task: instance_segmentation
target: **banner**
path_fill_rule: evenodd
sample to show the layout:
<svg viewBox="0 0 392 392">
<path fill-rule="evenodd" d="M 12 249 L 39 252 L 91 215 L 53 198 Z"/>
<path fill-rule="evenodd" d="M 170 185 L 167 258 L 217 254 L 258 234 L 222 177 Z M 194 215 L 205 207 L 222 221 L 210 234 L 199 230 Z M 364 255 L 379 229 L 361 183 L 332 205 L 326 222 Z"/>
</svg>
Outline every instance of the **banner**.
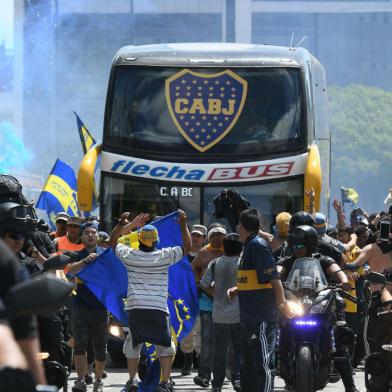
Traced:
<svg viewBox="0 0 392 392">
<path fill-rule="evenodd" d="M 342 203 L 348 203 L 357 204 L 359 199 L 359 195 L 355 189 L 353 188 L 347 188 L 341 187 L 341 191 Z"/>
</svg>

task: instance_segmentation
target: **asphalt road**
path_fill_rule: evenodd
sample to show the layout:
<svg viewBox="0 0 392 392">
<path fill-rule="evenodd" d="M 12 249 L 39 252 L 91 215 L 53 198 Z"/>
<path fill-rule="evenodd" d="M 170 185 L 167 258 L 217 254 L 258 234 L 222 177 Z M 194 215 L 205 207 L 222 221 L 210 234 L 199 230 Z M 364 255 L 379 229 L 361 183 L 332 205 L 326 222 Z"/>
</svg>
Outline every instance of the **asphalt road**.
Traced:
<svg viewBox="0 0 392 392">
<path fill-rule="evenodd" d="M 128 376 L 127 375 L 126 369 L 120 368 L 107 368 L 108 377 L 102 381 L 104 381 L 104 392 L 120 392 L 124 386 Z M 196 386 L 193 382 L 193 378 L 196 373 L 191 376 L 181 377 L 178 370 L 174 370 L 173 374 L 173 378 L 176 384 L 175 387 L 175 392 L 196 391 L 210 391 L 211 388 L 203 388 Z M 364 375 L 363 370 L 359 369 L 355 375 L 355 380 L 357 388 L 362 392 L 366 392 L 364 381 Z M 331 392 L 344 392 L 343 385 L 340 380 L 337 384 L 330 384 L 322 391 Z M 285 392 L 284 386 L 284 382 L 278 378 L 274 390 L 275 391 Z M 68 392 L 70 392 L 75 379 L 75 374 L 72 372 L 69 382 Z M 227 383 L 222 390 L 226 391 L 233 391 L 231 384 Z M 92 391 L 92 386 L 88 386 L 88 391 Z"/>
</svg>

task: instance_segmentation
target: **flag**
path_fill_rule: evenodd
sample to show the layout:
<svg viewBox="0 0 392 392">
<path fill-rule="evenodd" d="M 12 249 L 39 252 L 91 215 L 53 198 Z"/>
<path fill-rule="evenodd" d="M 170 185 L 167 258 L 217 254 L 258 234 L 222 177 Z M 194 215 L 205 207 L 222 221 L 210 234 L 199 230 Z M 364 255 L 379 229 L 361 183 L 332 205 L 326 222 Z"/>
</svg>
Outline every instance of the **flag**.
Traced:
<svg viewBox="0 0 392 392">
<path fill-rule="evenodd" d="M 126 326 L 129 318 L 123 308 L 127 292 L 127 271 L 112 249 L 108 249 L 92 263 L 87 265 L 78 275 L 89 288 L 113 315 Z M 186 255 L 182 260 L 169 268 L 168 289 L 168 306 L 173 337 L 176 343 L 181 341 L 192 329 L 198 314 L 198 296 L 193 271 Z M 179 224 L 177 223 L 178 213 L 174 212 L 153 222 L 154 226 L 158 229 L 160 240 L 158 248 L 162 248 L 182 245 L 182 238 Z M 139 392 L 153 392 L 159 380 L 160 368 L 158 361 L 154 360 L 154 346 L 148 346 L 147 351 L 150 364 L 148 368 L 145 380 L 139 386 Z M 127 239 L 128 243 L 135 244 L 136 237 L 134 233 Z"/>
<path fill-rule="evenodd" d="M 81 120 L 75 111 L 73 111 L 76 117 L 77 125 L 84 155 L 85 155 L 87 151 L 97 143 L 87 128 Z"/>
<path fill-rule="evenodd" d="M 50 173 L 38 200 L 35 207 L 47 211 L 51 227 L 55 229 L 55 215 L 60 212 L 65 212 L 70 216 L 78 216 L 79 212 L 77 204 L 76 193 L 77 185 L 75 173 L 71 167 L 61 160 L 57 159 Z"/>
<path fill-rule="evenodd" d="M 359 195 L 355 189 L 353 188 L 347 188 L 341 187 L 342 204 L 343 203 L 349 203 L 356 204 L 358 203 Z"/>
</svg>

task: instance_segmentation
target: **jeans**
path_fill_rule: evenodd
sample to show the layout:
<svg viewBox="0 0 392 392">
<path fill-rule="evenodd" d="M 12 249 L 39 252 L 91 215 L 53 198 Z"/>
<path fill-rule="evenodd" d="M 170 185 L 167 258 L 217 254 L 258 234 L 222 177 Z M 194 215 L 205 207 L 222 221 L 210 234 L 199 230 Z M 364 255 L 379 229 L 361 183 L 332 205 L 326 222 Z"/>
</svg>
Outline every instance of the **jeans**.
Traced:
<svg viewBox="0 0 392 392">
<path fill-rule="evenodd" d="M 275 350 L 276 342 L 277 322 L 264 321 L 258 324 L 242 326 L 243 358 L 241 365 L 241 384 L 243 392 L 269 392 L 273 391 L 274 384 L 275 364 Z"/>
<path fill-rule="evenodd" d="M 198 376 L 203 378 L 209 380 L 211 379 L 211 375 L 213 356 L 213 331 L 212 312 L 204 311 L 200 311 L 201 333 L 201 348 L 200 352 L 199 363 Z"/>
<path fill-rule="evenodd" d="M 231 369 L 232 375 L 232 382 L 240 379 L 240 370 L 242 346 L 241 343 L 241 328 L 240 324 L 225 324 L 213 323 L 214 335 L 213 366 L 213 374 L 212 387 L 222 388 L 225 377 L 228 358 L 229 344 L 231 341 L 234 354 L 234 362 Z"/>
</svg>

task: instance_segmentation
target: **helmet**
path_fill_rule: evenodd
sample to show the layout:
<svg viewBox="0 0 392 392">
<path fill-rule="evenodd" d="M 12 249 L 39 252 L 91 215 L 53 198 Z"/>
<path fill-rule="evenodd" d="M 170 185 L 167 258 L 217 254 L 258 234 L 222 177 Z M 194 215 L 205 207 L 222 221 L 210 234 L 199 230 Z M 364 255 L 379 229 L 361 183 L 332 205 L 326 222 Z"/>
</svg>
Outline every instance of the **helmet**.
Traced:
<svg viewBox="0 0 392 392">
<path fill-rule="evenodd" d="M 316 230 L 312 226 L 302 225 L 301 226 L 295 227 L 292 232 L 288 236 L 288 243 L 290 247 L 297 245 L 304 245 L 309 252 L 313 252 L 316 247 L 318 239 L 318 235 Z"/>
<path fill-rule="evenodd" d="M 295 213 L 291 218 L 289 224 L 289 234 L 296 227 L 303 225 L 305 225 L 313 227 L 315 226 L 315 220 L 313 216 L 309 213 L 304 211 L 302 211 Z"/>
<path fill-rule="evenodd" d="M 7 231 L 19 233 L 29 234 L 35 231 L 37 225 L 38 219 L 34 208 L 29 205 L 22 205 L 12 202 L 6 202 L 4 203 L 0 203 L 0 233 Z"/>
<path fill-rule="evenodd" d="M 327 220 L 325 215 L 319 212 L 318 211 L 315 215 L 315 227 L 319 235 L 321 236 L 325 234 L 327 229 Z"/>
</svg>

